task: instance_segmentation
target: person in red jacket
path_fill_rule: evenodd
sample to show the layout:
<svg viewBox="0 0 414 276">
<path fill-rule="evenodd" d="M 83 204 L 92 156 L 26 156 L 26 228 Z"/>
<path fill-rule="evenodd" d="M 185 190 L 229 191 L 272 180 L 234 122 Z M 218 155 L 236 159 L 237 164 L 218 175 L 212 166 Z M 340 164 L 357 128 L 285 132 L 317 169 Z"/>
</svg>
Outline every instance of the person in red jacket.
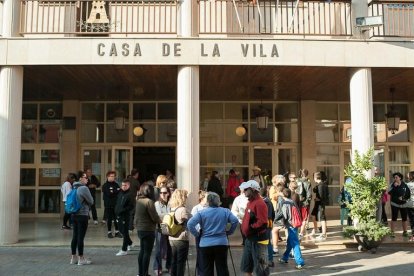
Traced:
<svg viewBox="0 0 414 276">
<path fill-rule="evenodd" d="M 233 204 L 234 199 L 239 195 L 238 193 L 240 184 L 244 181 L 240 178 L 232 168 L 229 172 L 229 178 L 227 182 L 226 193 L 228 200 L 229 207 L 231 210 L 231 206 L 229 205 Z"/>
<path fill-rule="evenodd" d="M 267 232 L 268 218 L 268 209 L 266 204 L 259 194 L 260 190 L 260 185 L 254 180 L 248 180 L 250 181 L 244 182 L 240 185 L 240 189 L 243 190 L 248 200 L 247 205 L 241 226 L 242 232 L 246 237 L 241 264 L 241 270 L 247 275 L 252 275 L 253 271 L 258 275 L 265 276 L 269 275 L 268 256 L 267 248 L 269 241 L 269 237 Z"/>
</svg>

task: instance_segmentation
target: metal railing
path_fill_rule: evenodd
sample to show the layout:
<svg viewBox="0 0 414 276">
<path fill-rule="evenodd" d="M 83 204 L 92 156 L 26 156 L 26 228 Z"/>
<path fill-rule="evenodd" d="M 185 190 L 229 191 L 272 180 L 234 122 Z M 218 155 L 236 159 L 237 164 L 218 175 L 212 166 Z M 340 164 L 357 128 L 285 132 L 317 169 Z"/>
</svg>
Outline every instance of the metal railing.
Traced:
<svg viewBox="0 0 414 276">
<path fill-rule="evenodd" d="M 88 35 L 119 34 L 149 34 L 153 33 L 162 34 L 177 34 L 177 1 L 173 0 L 150 0 L 140 1 L 106 0 L 102 1 L 82 0 L 71 1 L 65 0 L 61 1 L 47 0 L 21 0 L 21 17 L 20 32 L 23 34 L 84 34 Z"/>
<path fill-rule="evenodd" d="M 371 36 L 388 37 L 414 37 L 414 1 L 374 1 L 369 4 L 369 16 L 383 16 L 383 26 L 374 27 L 371 32 Z"/>
<path fill-rule="evenodd" d="M 199 34 L 206 34 L 285 34 L 333 36 L 348 36 L 352 35 L 351 12 L 351 0 L 311 1 L 302 1 L 290 0 L 286 1 L 278 0 L 257 0 L 253 1 L 241 0 L 199 0 Z"/>
</svg>

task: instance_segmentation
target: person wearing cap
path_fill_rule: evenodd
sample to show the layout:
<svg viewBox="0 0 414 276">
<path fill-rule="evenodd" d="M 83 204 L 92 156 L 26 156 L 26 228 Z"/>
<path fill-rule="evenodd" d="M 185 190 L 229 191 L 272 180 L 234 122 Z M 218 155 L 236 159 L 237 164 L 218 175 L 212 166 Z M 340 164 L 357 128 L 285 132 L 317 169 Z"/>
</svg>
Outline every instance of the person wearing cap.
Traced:
<svg viewBox="0 0 414 276">
<path fill-rule="evenodd" d="M 269 237 L 267 232 L 268 220 L 268 209 L 266 204 L 259 194 L 261 187 L 255 180 L 248 180 L 250 181 L 244 182 L 240 185 L 240 189 L 244 191 L 244 193 L 248 199 L 245 214 L 242 221 L 242 232 L 246 237 L 241 264 L 241 270 L 247 274 L 245 275 L 252 275 L 253 271 L 258 275 L 264 276 L 269 275 L 268 258 L 268 251 L 267 247 L 269 242 Z"/>
<path fill-rule="evenodd" d="M 265 183 L 263 176 L 261 174 L 261 168 L 257 166 L 254 166 L 253 169 L 253 175 L 249 178 L 252 180 L 254 180 L 259 184 L 260 188 L 264 187 Z"/>
</svg>

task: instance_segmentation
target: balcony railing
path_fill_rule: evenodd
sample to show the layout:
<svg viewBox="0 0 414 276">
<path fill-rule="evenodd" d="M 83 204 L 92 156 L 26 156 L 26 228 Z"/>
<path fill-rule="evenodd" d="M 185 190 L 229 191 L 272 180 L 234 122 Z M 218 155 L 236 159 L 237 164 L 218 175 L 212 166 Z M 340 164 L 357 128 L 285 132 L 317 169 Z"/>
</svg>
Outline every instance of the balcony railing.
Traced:
<svg viewBox="0 0 414 276">
<path fill-rule="evenodd" d="M 20 32 L 23 34 L 81 34 L 89 35 L 120 34 L 151 34 L 155 33 L 160 34 L 173 34 L 177 33 L 177 1 L 173 0 L 150 0 L 138 1 L 106 0 L 102 1 L 82 0 L 71 1 L 35 0 L 22 0 Z"/>
<path fill-rule="evenodd" d="M 241 34 L 284 34 L 330 36 L 348 36 L 352 35 L 351 19 L 351 0 L 314 1 L 278 0 L 256 0 L 256 2 L 244 0 L 217 0 L 213 1 L 209 0 L 199 0 L 199 16 L 200 20 L 199 29 L 199 34 L 232 34 L 236 35 Z"/>
<path fill-rule="evenodd" d="M 370 16 L 383 16 L 383 25 L 372 29 L 371 34 L 372 36 L 393 37 L 414 37 L 414 1 L 374 1 L 370 3 L 369 8 Z"/>
</svg>

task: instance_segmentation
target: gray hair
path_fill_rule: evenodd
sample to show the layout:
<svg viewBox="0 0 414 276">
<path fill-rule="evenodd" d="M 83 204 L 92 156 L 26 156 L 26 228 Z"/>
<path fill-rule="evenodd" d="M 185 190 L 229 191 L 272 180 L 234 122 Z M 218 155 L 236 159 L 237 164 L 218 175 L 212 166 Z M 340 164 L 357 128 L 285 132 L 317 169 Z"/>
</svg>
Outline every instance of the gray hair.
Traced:
<svg viewBox="0 0 414 276">
<path fill-rule="evenodd" d="M 218 194 L 214 192 L 208 192 L 207 197 L 207 205 L 210 207 L 219 207 L 221 204 L 220 198 Z"/>
</svg>

